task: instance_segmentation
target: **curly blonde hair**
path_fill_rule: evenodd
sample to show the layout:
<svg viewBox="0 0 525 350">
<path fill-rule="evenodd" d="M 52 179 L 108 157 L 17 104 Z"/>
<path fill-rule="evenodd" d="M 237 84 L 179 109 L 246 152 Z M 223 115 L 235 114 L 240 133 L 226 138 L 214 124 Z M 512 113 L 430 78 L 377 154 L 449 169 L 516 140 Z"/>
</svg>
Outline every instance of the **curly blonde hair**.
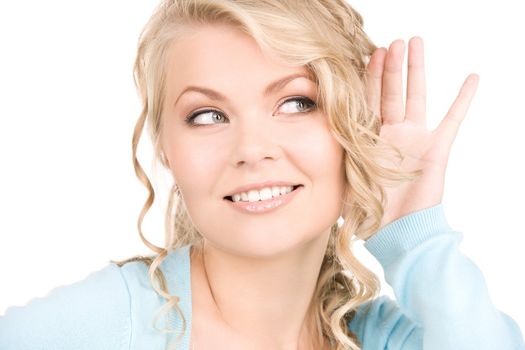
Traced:
<svg viewBox="0 0 525 350">
<path fill-rule="evenodd" d="M 169 194 L 165 220 L 165 247 L 158 247 L 147 240 L 142 231 L 142 221 L 155 200 L 155 191 L 137 158 L 137 147 L 146 121 L 156 158 L 167 169 L 167 162 L 160 145 L 165 88 L 167 53 L 172 42 L 197 26 L 204 24 L 228 24 L 251 36 L 262 49 L 273 53 L 290 65 L 306 67 L 316 79 L 318 88 L 319 106 L 328 119 L 332 134 L 343 148 L 346 183 L 344 224 L 334 223 L 308 313 L 317 348 L 322 348 L 327 341 L 332 349 L 360 349 L 362 345 L 348 327 L 359 306 L 377 297 L 380 291 L 380 282 L 376 275 L 357 260 L 353 253 L 353 244 L 360 237 L 368 237 L 379 229 L 384 212 L 385 198 L 384 186 L 415 180 L 421 171 L 406 172 L 384 166 L 384 160 L 395 158 L 402 162 L 403 156 L 398 149 L 384 142 L 379 136 L 381 120 L 367 105 L 366 92 L 366 65 L 376 47 L 364 32 L 362 16 L 343 0 L 163 0 L 156 9 L 141 33 L 134 69 L 134 77 L 142 102 L 143 108 L 134 130 L 132 142 L 134 168 L 137 176 L 150 193 L 138 217 L 138 232 L 145 245 L 157 254 L 150 257 L 136 257 L 117 263 L 121 265 L 130 261 L 143 261 L 149 266 L 148 273 L 153 289 L 167 301 L 157 314 L 175 309 L 183 320 L 182 335 L 187 329 L 186 320 L 179 307 L 179 296 L 170 295 L 159 266 L 170 252 L 182 246 L 201 244 L 203 238 L 192 223 L 180 194 L 173 187 Z"/>
</svg>

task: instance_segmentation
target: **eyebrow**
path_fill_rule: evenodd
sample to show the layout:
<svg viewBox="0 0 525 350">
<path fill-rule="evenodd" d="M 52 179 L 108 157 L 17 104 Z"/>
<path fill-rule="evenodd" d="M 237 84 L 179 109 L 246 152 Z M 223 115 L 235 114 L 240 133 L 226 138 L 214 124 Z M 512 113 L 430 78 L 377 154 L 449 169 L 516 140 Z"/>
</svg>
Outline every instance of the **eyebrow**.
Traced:
<svg viewBox="0 0 525 350">
<path fill-rule="evenodd" d="M 316 83 L 311 74 L 301 73 L 296 73 L 284 77 L 274 81 L 269 84 L 265 89 L 263 94 L 265 97 L 275 92 L 280 90 L 290 82 L 298 78 L 304 78 Z M 173 106 L 175 106 L 181 97 L 187 92 L 192 91 L 200 93 L 209 97 L 210 99 L 218 101 L 224 101 L 228 99 L 225 96 L 218 92 L 212 89 L 203 87 L 195 86 L 187 86 L 181 93 L 176 100 Z"/>
</svg>

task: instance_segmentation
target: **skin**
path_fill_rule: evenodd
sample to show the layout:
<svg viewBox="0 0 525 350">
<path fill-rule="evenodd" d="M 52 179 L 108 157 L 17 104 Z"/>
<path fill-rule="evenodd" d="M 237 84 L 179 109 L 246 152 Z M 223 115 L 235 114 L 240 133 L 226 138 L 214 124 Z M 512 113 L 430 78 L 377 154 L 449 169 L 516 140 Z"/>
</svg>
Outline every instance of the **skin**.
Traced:
<svg viewBox="0 0 525 350">
<path fill-rule="evenodd" d="M 329 230 L 341 213 L 344 185 L 343 150 L 330 133 L 326 118 L 317 109 L 305 114 L 294 101 L 283 103 L 291 97 L 304 96 L 316 101 L 316 84 L 307 78 L 296 78 L 266 97 L 263 92 L 271 82 L 294 73 L 308 73 L 304 67 L 288 67 L 264 55 L 251 37 L 225 25 L 199 28 L 191 35 L 185 36 L 174 44 L 168 70 L 166 115 L 162 138 L 163 150 L 193 222 L 205 238 L 204 253 L 192 255 L 192 273 L 195 277 L 194 323 L 192 333 L 197 348 L 282 349 L 296 349 L 312 343 L 304 323 L 307 309 L 312 297 L 329 236 Z M 305 186 L 291 202 L 279 209 L 266 214 L 243 214 L 222 198 L 239 186 L 268 180 L 288 181 Z M 226 115 L 228 121 L 192 127 L 183 121 L 192 111 L 214 108 Z M 199 92 L 180 93 L 190 84 L 210 88 L 225 96 L 226 100 L 218 102 Z M 201 115 L 200 123 L 214 123 L 209 116 Z M 209 282 L 203 277 L 205 264 Z M 206 338 L 214 342 L 207 347 Z M 209 328 L 217 330 L 210 336 Z"/>
<path fill-rule="evenodd" d="M 162 148 L 193 222 L 205 239 L 203 250 L 193 247 L 191 255 L 192 319 L 191 345 L 198 349 L 251 349 L 314 350 L 306 317 L 331 228 L 343 210 L 340 196 L 345 186 L 341 148 L 331 135 L 324 116 L 319 111 L 303 112 L 292 102 L 282 103 L 291 97 L 305 96 L 315 101 L 315 84 L 304 78 L 297 78 L 265 97 L 262 92 L 271 82 L 290 74 L 307 72 L 303 68 L 286 66 L 261 52 L 254 40 L 230 26 L 201 26 L 191 34 L 176 41 L 172 47 L 167 74 L 165 115 L 161 138 Z M 407 102 L 403 109 L 402 74 L 404 43 L 400 40 L 393 42 L 389 49 L 379 48 L 372 57 L 369 66 L 369 102 L 382 118 L 381 135 L 410 155 L 400 166 L 407 171 L 423 167 L 424 175 L 418 182 L 387 190 L 384 225 L 407 214 L 441 203 L 445 169 L 452 142 L 476 89 L 478 79 L 475 74 L 468 77 L 450 111 L 436 130 L 428 131 L 425 125 L 425 90 L 422 39 L 413 37 L 409 42 Z M 242 214 L 222 199 L 238 186 L 267 180 L 280 180 L 303 184 L 303 188 L 289 204 L 267 214 Z M 223 113 L 226 119 L 214 120 L 201 114 L 200 122 L 212 123 L 191 128 L 183 121 L 190 112 L 212 108 Z M 197 92 L 180 93 L 190 84 L 219 91 L 227 99 L 219 101 Z"/>
<path fill-rule="evenodd" d="M 417 181 L 404 184 L 395 188 L 391 187 L 386 188 L 387 203 L 381 227 L 413 212 L 437 205 L 442 201 L 444 189 L 445 173 L 451 148 L 461 124 L 465 117 L 479 82 L 479 76 L 471 73 L 465 80 L 455 100 L 447 113 L 435 130 L 428 130 L 426 123 L 426 92 L 423 39 L 415 36 L 409 40 L 408 51 L 408 63 L 406 99 L 404 104 L 403 97 L 402 66 L 406 44 L 401 40 L 394 41 L 388 49 L 382 48 L 377 49 L 372 56 L 368 68 L 369 83 L 367 87 L 369 104 L 376 113 L 381 116 L 382 122 L 380 136 L 401 150 L 406 157 L 399 166 L 400 170 L 409 171 L 423 169 L 423 175 Z M 365 239 L 370 237 L 359 237 Z"/>
</svg>

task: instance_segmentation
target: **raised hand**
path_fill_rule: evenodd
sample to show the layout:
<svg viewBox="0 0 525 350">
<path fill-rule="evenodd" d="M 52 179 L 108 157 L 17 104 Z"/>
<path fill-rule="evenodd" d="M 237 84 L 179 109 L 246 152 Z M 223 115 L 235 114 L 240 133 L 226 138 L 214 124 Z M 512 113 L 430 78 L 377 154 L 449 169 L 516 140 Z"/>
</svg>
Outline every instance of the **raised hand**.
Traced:
<svg viewBox="0 0 525 350">
<path fill-rule="evenodd" d="M 380 132 L 380 136 L 399 149 L 405 157 L 400 166 L 400 170 L 409 171 L 423 169 L 423 175 L 416 181 L 403 183 L 396 187 L 386 187 L 387 201 L 381 227 L 410 213 L 436 205 L 442 201 L 446 168 L 451 148 L 459 127 L 465 116 L 477 88 L 479 77 L 474 73 L 467 77 L 456 98 L 446 115 L 435 130 L 428 130 L 426 124 L 426 92 L 423 41 L 418 36 L 409 40 L 408 57 L 406 107 L 404 107 L 403 94 L 402 67 L 405 49 L 403 40 L 395 40 L 388 49 L 380 48 L 375 51 L 368 65 L 368 80 L 367 91 L 369 104 L 375 113 L 381 117 L 382 124 Z M 370 237 L 360 237 L 366 240 Z"/>
</svg>

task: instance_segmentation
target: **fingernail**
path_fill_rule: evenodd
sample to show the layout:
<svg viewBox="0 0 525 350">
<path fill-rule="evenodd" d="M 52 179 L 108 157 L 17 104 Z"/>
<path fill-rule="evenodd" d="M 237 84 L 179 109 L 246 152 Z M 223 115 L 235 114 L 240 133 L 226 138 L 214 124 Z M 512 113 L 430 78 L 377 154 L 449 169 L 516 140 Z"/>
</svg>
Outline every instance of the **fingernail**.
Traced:
<svg viewBox="0 0 525 350">
<path fill-rule="evenodd" d="M 396 44 L 400 42 L 401 42 L 402 45 L 404 45 L 404 41 L 402 39 L 398 39 L 396 40 L 391 43 L 389 48 L 391 48 Z"/>
<path fill-rule="evenodd" d="M 415 42 L 417 43 L 418 42 L 420 46 L 423 46 L 423 40 L 422 38 L 418 36 L 415 36 L 410 39 L 410 40 L 412 44 Z"/>
</svg>

